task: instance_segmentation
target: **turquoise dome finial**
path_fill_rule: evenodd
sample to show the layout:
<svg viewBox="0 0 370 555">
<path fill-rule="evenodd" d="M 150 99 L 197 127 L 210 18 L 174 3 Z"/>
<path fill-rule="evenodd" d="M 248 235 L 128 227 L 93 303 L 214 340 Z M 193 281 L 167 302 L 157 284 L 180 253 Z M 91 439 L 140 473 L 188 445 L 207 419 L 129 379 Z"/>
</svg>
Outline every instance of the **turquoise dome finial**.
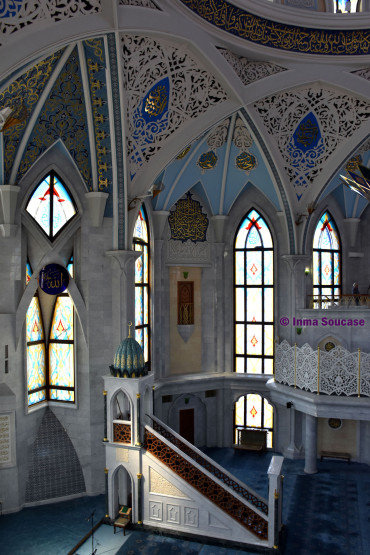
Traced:
<svg viewBox="0 0 370 555">
<path fill-rule="evenodd" d="M 114 364 L 110 366 L 111 376 L 125 378 L 135 378 L 145 376 L 147 373 L 147 369 L 145 365 L 143 349 L 135 339 L 131 337 L 131 330 L 132 322 L 129 322 L 129 334 L 127 338 L 121 342 L 116 352 L 114 359 Z"/>
</svg>

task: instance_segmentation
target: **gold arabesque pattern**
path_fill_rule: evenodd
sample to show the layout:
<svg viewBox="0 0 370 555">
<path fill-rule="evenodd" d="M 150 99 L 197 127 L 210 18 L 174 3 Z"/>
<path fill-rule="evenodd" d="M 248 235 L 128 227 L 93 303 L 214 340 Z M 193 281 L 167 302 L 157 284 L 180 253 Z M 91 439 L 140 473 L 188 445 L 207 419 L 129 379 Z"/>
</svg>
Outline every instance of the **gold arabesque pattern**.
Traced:
<svg viewBox="0 0 370 555">
<path fill-rule="evenodd" d="M 207 216 L 202 212 L 202 208 L 199 202 L 192 199 L 191 194 L 187 193 L 186 199 L 180 199 L 177 203 L 174 211 L 172 211 L 168 219 L 169 224 L 171 231 L 171 239 L 175 240 L 179 240 L 183 242 L 190 240 L 194 242 L 201 242 L 206 241 L 206 235 L 209 222 Z"/>
<path fill-rule="evenodd" d="M 215 26 L 235 36 L 261 45 L 286 51 L 293 51 L 301 53 L 336 56 L 341 55 L 368 55 L 370 51 L 370 33 L 369 29 L 343 30 L 332 30 L 301 27 L 273 21 L 248 12 L 224 0 L 181 0 L 183 4 L 203 19 Z"/>
</svg>

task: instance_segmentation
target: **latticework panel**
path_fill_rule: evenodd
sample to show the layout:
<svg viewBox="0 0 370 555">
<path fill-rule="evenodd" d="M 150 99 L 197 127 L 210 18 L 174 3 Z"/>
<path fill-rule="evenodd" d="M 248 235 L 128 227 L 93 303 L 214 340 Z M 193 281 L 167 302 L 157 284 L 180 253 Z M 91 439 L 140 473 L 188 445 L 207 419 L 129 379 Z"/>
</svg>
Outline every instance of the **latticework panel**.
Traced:
<svg viewBox="0 0 370 555">
<path fill-rule="evenodd" d="M 230 488 L 232 489 L 242 497 L 261 511 L 267 515 L 268 513 L 268 505 L 233 479 L 211 463 L 200 454 L 184 443 L 175 436 L 169 431 L 156 422 L 154 420 L 153 428 L 187 455 Z"/>
<path fill-rule="evenodd" d="M 122 443 L 131 444 L 131 425 L 129 424 L 113 423 L 113 441 L 116 442 Z"/>
<path fill-rule="evenodd" d="M 254 534 L 261 539 L 267 540 L 268 536 L 268 522 L 241 501 L 236 498 L 199 469 L 192 465 L 192 464 L 146 429 L 145 436 L 146 449 L 179 476 L 230 516 Z"/>
<path fill-rule="evenodd" d="M 294 381 L 295 347 L 290 346 L 288 342 L 285 340 L 280 344 L 276 344 L 275 351 L 275 379 L 280 383 L 288 385 L 294 385 Z"/>
</svg>

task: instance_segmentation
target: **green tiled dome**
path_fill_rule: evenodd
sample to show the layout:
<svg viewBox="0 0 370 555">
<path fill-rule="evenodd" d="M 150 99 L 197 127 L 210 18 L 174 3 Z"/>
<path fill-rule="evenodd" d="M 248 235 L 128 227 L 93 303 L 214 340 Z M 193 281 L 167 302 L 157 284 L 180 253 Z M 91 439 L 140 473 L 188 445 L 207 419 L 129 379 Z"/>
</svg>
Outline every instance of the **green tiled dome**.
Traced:
<svg viewBox="0 0 370 555">
<path fill-rule="evenodd" d="M 122 341 L 116 352 L 114 359 L 114 364 L 110 366 L 111 374 L 116 377 L 129 378 L 135 378 L 143 376 L 147 374 L 147 371 L 145 367 L 143 350 L 139 343 L 134 338 L 129 337 Z"/>
</svg>

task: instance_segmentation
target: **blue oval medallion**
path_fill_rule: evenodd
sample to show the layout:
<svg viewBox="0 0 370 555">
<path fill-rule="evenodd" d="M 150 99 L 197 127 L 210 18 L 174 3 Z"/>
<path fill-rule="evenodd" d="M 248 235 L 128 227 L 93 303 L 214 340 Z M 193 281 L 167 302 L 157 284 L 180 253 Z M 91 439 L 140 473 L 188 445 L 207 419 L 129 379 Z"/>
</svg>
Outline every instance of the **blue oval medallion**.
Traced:
<svg viewBox="0 0 370 555">
<path fill-rule="evenodd" d="M 63 292 L 67 289 L 69 281 L 69 273 L 66 268 L 58 264 L 49 264 L 40 270 L 39 277 L 39 284 L 41 289 L 46 293 L 51 295 L 55 295 L 59 294 Z"/>
</svg>

